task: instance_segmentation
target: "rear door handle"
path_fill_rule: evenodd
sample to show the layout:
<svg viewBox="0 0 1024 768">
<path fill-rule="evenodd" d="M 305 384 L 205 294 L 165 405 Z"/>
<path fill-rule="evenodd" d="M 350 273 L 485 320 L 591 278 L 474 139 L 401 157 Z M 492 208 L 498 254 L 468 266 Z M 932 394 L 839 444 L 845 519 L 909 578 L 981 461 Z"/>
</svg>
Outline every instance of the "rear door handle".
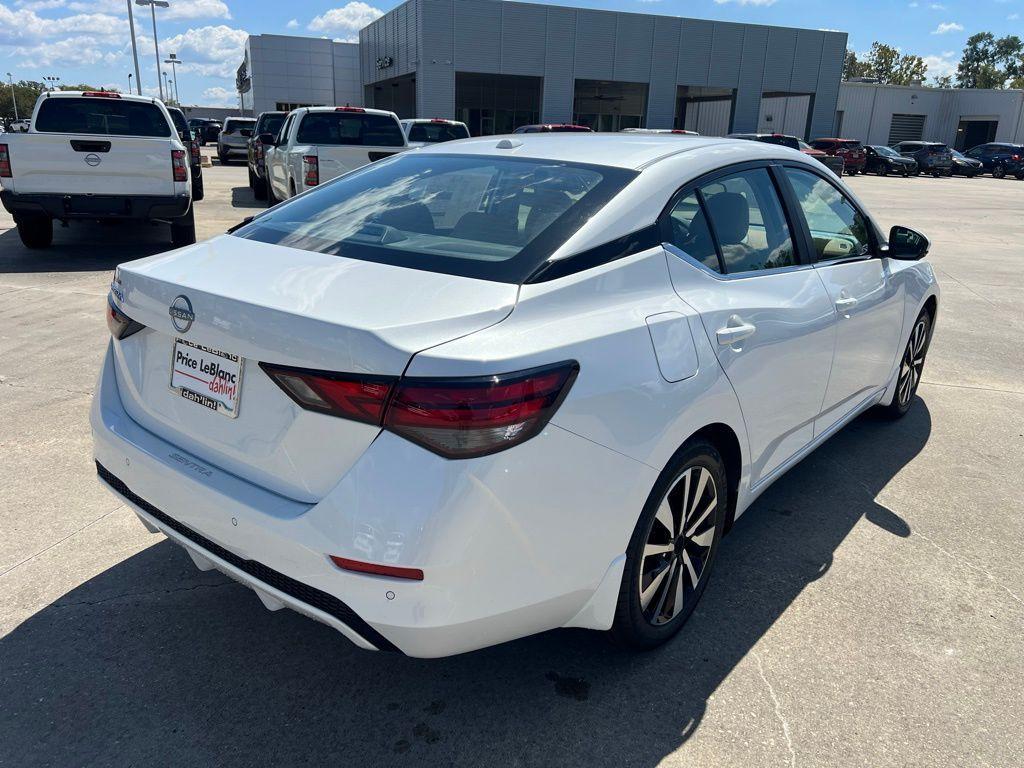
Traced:
<svg viewBox="0 0 1024 768">
<path fill-rule="evenodd" d="M 719 344 L 725 346 L 730 346 L 746 339 L 753 335 L 756 331 L 756 326 L 742 321 L 738 316 L 733 315 L 726 326 L 717 330 L 716 335 Z"/>
</svg>

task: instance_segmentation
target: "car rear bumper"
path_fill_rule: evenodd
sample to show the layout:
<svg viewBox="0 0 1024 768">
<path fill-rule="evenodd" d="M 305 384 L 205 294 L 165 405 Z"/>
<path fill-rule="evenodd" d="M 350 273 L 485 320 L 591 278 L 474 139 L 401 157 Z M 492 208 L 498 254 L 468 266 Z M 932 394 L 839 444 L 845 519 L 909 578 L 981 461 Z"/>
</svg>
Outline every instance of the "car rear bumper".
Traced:
<svg viewBox="0 0 1024 768">
<path fill-rule="evenodd" d="M 227 472 L 175 446 L 131 420 L 120 400 L 113 343 L 108 349 L 91 411 L 95 458 L 101 480 L 123 499 L 149 528 L 159 530 L 187 549 L 199 568 L 217 568 L 254 589 L 268 608 L 289 607 L 334 627 L 362 648 L 400 651 L 410 656 L 437 657 L 468 651 L 561 626 L 611 627 L 629 535 L 658 473 L 654 469 L 551 425 L 541 435 L 511 450 L 474 460 L 449 461 L 384 431 L 330 493 L 313 504 L 288 499 Z M 329 556 L 423 570 L 424 580 L 415 581 L 356 573 L 336 568 Z"/>
<path fill-rule="evenodd" d="M 188 213 L 191 203 L 190 196 L 143 196 L 64 194 L 18 194 L 4 189 L 0 194 L 0 201 L 10 214 L 44 214 L 55 219 L 167 219 L 180 218 Z"/>
<path fill-rule="evenodd" d="M 218 153 L 235 157 L 241 156 L 248 157 L 248 147 L 244 144 L 239 146 L 221 142 L 218 145 Z"/>
</svg>

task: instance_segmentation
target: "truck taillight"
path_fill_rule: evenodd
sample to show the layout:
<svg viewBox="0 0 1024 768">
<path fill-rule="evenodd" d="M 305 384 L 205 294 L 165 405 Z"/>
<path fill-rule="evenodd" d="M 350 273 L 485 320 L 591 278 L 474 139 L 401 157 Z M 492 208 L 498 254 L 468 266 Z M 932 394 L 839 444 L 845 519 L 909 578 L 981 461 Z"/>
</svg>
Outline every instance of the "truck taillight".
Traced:
<svg viewBox="0 0 1024 768">
<path fill-rule="evenodd" d="M 308 187 L 318 185 L 319 181 L 318 162 L 318 156 L 308 155 L 302 157 L 303 167 L 304 185 Z"/>
<path fill-rule="evenodd" d="M 190 148 L 191 160 L 193 165 L 197 165 L 201 163 L 201 158 L 200 149 L 197 141 L 191 141 L 189 144 Z"/>
<path fill-rule="evenodd" d="M 12 168 L 10 160 L 9 148 L 7 144 L 0 144 L 0 177 L 12 177 Z"/>
<path fill-rule="evenodd" d="M 370 376 L 299 369 L 260 363 L 261 367 L 287 395 L 302 408 L 382 427 L 435 453 L 450 459 L 472 458 L 497 452 L 526 441 L 538 434 L 547 424 L 572 386 L 580 367 L 574 360 L 511 373 L 467 378 L 406 378 Z"/>
<path fill-rule="evenodd" d="M 185 182 L 188 178 L 188 169 L 186 161 L 186 154 L 184 150 L 171 150 L 172 164 L 173 181 L 178 182 Z"/>
</svg>

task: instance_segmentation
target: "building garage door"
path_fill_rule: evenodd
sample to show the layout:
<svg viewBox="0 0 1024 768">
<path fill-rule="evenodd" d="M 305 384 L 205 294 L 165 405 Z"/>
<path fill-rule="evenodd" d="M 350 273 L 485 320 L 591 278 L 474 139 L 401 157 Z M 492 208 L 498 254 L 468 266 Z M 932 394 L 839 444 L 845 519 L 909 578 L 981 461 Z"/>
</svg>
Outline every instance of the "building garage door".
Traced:
<svg viewBox="0 0 1024 768">
<path fill-rule="evenodd" d="M 904 141 L 922 141 L 925 121 L 925 115 L 893 114 L 892 117 L 887 145 L 891 146 Z"/>
</svg>

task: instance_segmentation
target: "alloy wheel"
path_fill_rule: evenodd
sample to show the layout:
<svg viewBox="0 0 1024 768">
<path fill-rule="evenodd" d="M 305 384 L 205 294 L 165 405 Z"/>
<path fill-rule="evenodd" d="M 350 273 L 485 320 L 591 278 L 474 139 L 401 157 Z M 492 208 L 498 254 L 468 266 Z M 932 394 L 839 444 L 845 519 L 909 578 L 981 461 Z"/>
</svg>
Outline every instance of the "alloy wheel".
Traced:
<svg viewBox="0 0 1024 768">
<path fill-rule="evenodd" d="M 926 320 L 922 317 L 917 322 L 912 332 L 902 359 L 897 387 L 897 395 L 899 404 L 904 407 L 910 400 L 913 395 L 920 380 L 926 351 L 927 335 Z"/>
<path fill-rule="evenodd" d="M 718 490 L 712 473 L 704 466 L 691 466 L 680 475 L 664 497 L 652 523 L 641 559 L 641 571 L 638 587 L 641 610 L 646 620 L 655 626 L 664 625 L 680 614 L 693 595 L 706 570 L 715 536 L 718 513 Z"/>
</svg>

